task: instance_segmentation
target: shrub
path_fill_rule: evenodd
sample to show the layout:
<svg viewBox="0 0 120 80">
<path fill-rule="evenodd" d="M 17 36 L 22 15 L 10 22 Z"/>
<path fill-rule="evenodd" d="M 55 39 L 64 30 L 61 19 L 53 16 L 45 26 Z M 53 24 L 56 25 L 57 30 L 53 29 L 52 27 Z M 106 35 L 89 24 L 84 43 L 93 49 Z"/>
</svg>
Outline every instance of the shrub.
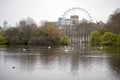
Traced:
<svg viewBox="0 0 120 80">
<path fill-rule="evenodd" d="M 0 35 L 0 45 L 2 45 L 6 43 L 6 38 Z"/>
<path fill-rule="evenodd" d="M 96 46 L 94 45 L 99 45 L 100 43 L 100 35 L 98 31 L 93 31 L 91 34 L 90 41 L 91 45 Z"/>
<path fill-rule="evenodd" d="M 120 46 L 120 33 L 117 37 L 117 45 Z"/>
<path fill-rule="evenodd" d="M 104 35 L 101 36 L 101 44 L 104 45 L 116 45 L 117 39 L 117 35 L 111 32 L 105 32 Z"/>
<path fill-rule="evenodd" d="M 60 40 L 62 45 L 70 45 L 71 43 L 67 36 L 61 36 Z"/>
</svg>

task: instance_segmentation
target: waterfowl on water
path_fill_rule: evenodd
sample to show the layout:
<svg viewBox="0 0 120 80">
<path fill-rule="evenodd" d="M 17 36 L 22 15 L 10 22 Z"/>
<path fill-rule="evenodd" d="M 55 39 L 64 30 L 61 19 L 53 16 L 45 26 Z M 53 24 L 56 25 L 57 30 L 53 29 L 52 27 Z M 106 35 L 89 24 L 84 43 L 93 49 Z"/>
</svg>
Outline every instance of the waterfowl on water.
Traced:
<svg viewBox="0 0 120 80">
<path fill-rule="evenodd" d="M 23 51 L 26 51 L 25 47 L 24 49 L 23 47 Z"/>
<path fill-rule="evenodd" d="M 16 67 L 11 67 L 14 69 Z"/>
<path fill-rule="evenodd" d="M 48 48 L 49 49 L 51 49 L 50 45 Z"/>
</svg>

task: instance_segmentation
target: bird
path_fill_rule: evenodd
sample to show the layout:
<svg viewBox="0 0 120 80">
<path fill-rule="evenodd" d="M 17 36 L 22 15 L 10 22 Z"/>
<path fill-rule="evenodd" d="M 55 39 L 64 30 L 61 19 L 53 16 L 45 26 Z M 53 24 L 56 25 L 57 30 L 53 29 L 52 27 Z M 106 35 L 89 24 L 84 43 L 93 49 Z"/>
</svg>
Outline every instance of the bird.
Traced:
<svg viewBox="0 0 120 80">
<path fill-rule="evenodd" d="M 23 47 L 23 51 L 26 51 L 25 47 L 24 49 Z"/>
<path fill-rule="evenodd" d="M 11 67 L 14 69 L 16 67 Z"/>
<path fill-rule="evenodd" d="M 48 48 L 49 49 L 51 49 L 50 45 Z"/>
<path fill-rule="evenodd" d="M 103 48 L 101 45 L 100 50 Z"/>
<path fill-rule="evenodd" d="M 68 52 L 68 49 L 65 49 L 65 52 Z"/>
</svg>

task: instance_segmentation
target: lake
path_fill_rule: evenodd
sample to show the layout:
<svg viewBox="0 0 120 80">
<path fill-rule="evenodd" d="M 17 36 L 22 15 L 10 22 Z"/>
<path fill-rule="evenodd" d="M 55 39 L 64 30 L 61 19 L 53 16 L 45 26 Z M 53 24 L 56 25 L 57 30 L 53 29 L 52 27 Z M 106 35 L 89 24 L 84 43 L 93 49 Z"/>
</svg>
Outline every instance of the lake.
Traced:
<svg viewBox="0 0 120 80">
<path fill-rule="evenodd" d="M 105 47 L 106 46 L 100 47 L 93 47 L 86 45 L 80 45 L 74 44 L 76 45 L 66 46 L 53 46 L 50 48 L 47 47 L 49 46 L 22 46 L 24 45 L 18 46 L 0 46 L 0 80 L 120 80 L 120 47 L 111 47 L 113 46 Z"/>
</svg>

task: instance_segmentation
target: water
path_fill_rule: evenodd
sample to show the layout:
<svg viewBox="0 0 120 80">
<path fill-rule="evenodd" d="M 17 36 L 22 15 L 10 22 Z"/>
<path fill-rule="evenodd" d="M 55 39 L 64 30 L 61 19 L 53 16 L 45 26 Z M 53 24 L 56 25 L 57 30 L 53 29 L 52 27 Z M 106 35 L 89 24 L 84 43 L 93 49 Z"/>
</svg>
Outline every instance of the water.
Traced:
<svg viewBox="0 0 120 80">
<path fill-rule="evenodd" d="M 55 46 L 50 49 L 48 49 L 48 46 L 10 46 L 8 47 L 4 46 L 0 47 L 0 80 L 120 80 L 120 48 L 118 47 L 101 47 L 103 48 L 97 47 L 81 46 L 77 45 L 74 45 L 70 46 Z"/>
</svg>

